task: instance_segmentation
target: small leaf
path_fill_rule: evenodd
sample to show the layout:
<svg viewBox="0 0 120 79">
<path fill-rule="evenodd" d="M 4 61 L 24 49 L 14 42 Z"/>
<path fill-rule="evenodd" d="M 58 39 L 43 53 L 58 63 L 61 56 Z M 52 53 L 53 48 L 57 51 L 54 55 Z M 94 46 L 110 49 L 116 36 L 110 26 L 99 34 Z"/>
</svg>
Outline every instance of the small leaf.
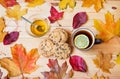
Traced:
<svg viewBox="0 0 120 79">
<path fill-rule="evenodd" d="M 62 19 L 63 17 L 64 12 L 58 12 L 52 5 L 50 11 L 51 16 L 48 17 L 49 21 L 52 23 L 53 23 L 58 20 Z"/>
<path fill-rule="evenodd" d="M 88 71 L 87 66 L 85 61 L 82 57 L 74 55 L 75 56 L 71 56 L 69 61 L 71 66 L 72 66 L 73 70 L 77 71 L 86 72 Z"/>
<path fill-rule="evenodd" d="M 6 27 L 5 22 L 3 18 L 0 18 L 0 42 L 2 42 L 4 38 L 7 33 L 7 32 L 2 31 L 6 28 L 4 27 Z"/>
<path fill-rule="evenodd" d="M 12 77 L 17 76 L 18 76 L 22 73 L 21 72 L 18 66 L 14 63 L 12 59 L 8 58 L 4 58 L 0 59 L 1 68 L 2 67 L 4 68 L 7 69 L 8 73 L 8 76 Z"/>
<path fill-rule="evenodd" d="M 117 59 L 115 60 L 117 64 L 119 64 L 120 66 L 120 52 L 117 56 Z"/>
<path fill-rule="evenodd" d="M 79 27 L 85 23 L 87 22 L 88 18 L 86 12 L 80 12 L 76 14 L 73 18 L 73 23 L 72 27 L 75 29 Z"/>
<path fill-rule="evenodd" d="M 49 66 L 50 70 L 49 72 L 42 72 L 43 76 L 44 74 L 44 79 L 67 79 L 72 78 L 73 74 L 73 71 L 71 70 L 67 73 L 66 73 L 68 66 L 67 67 L 67 62 L 64 62 L 61 67 L 59 65 L 57 59 L 53 60 L 54 59 L 49 59 L 48 68 Z"/>
<path fill-rule="evenodd" d="M 94 5 L 94 10 L 95 8 L 96 12 L 100 11 L 101 8 L 103 8 L 103 3 L 106 1 L 104 0 L 83 0 L 82 6 L 85 7 L 92 7 L 90 6 Z"/>
<path fill-rule="evenodd" d="M 15 18 L 16 20 L 20 20 L 21 18 L 21 16 L 25 15 L 27 13 L 27 9 L 22 9 L 21 11 L 21 6 L 20 5 L 16 5 L 12 8 L 7 8 L 6 12 L 8 17 L 11 18 Z"/>
<path fill-rule="evenodd" d="M 97 68 L 100 68 L 103 72 L 110 73 L 111 73 L 109 69 L 113 68 L 115 64 L 112 62 L 111 63 L 112 58 L 112 54 L 104 54 L 101 52 L 99 52 L 99 53 L 93 61 Z"/>
<path fill-rule="evenodd" d="M 3 7 L 8 8 L 6 7 L 11 7 L 18 4 L 19 3 L 15 0 L 0 0 L 0 3 Z"/>
<path fill-rule="evenodd" d="M 44 0 L 26 0 L 24 1 L 29 3 L 28 4 L 27 6 L 29 7 L 33 7 L 38 6 L 44 3 L 46 1 Z"/>
<path fill-rule="evenodd" d="M 6 45 L 10 44 L 14 42 L 18 39 L 19 35 L 19 32 L 15 31 L 12 32 L 7 34 L 4 39 L 3 42 L 4 45 Z"/>
</svg>

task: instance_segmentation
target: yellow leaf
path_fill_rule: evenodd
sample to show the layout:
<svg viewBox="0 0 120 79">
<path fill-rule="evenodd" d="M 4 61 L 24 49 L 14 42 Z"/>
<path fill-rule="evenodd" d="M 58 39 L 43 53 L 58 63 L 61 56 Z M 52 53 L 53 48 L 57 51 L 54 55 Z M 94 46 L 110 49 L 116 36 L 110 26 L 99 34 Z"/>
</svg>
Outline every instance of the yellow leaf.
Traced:
<svg viewBox="0 0 120 79">
<path fill-rule="evenodd" d="M 20 5 L 16 5 L 12 8 L 7 8 L 6 12 L 8 17 L 11 18 L 15 18 L 16 20 L 20 20 L 21 18 L 21 16 L 25 15 L 27 13 L 27 9 L 22 9 L 21 11 L 21 6 Z"/>
<path fill-rule="evenodd" d="M 98 77 L 97 73 L 90 79 L 98 79 Z"/>
<path fill-rule="evenodd" d="M 76 4 L 76 0 L 61 0 L 59 3 L 59 8 L 62 9 L 62 10 L 67 8 L 67 6 L 68 6 L 73 9 L 74 8 Z"/>
<path fill-rule="evenodd" d="M 109 79 L 109 77 L 106 77 L 103 75 L 98 76 L 97 72 L 91 79 Z"/>
<path fill-rule="evenodd" d="M 5 27 L 5 22 L 3 18 L 0 18 L 0 42 L 2 42 L 4 38 L 7 33 L 8 32 L 5 32 L 3 31 Z"/>
<path fill-rule="evenodd" d="M 117 56 L 116 63 L 120 65 L 120 52 Z"/>
<path fill-rule="evenodd" d="M 83 2 L 82 6 L 85 7 L 92 7 L 90 6 L 94 5 L 94 7 L 97 12 L 103 7 L 103 2 L 104 4 L 105 0 L 83 0 Z"/>
<path fill-rule="evenodd" d="M 21 72 L 18 66 L 14 63 L 12 59 L 8 58 L 4 58 L 0 59 L 0 64 L 3 68 L 7 69 L 8 73 L 8 76 L 12 77 L 17 76 L 18 76 L 22 73 Z"/>
<path fill-rule="evenodd" d="M 100 20 L 95 19 L 94 22 L 94 27 L 97 28 L 95 29 L 99 31 L 98 37 L 102 39 L 104 41 L 106 41 L 110 39 L 115 36 L 119 36 L 120 34 L 120 19 L 116 22 L 114 22 L 114 16 L 109 12 L 108 11 L 105 15 L 105 17 L 106 23 L 104 23 Z"/>
<path fill-rule="evenodd" d="M 101 52 L 99 52 L 99 53 L 93 61 L 97 68 L 100 68 L 103 72 L 110 73 L 110 70 L 108 70 L 114 67 L 114 63 L 111 62 L 112 58 L 112 54 L 104 54 Z"/>
<path fill-rule="evenodd" d="M 46 1 L 44 0 L 26 0 L 27 3 L 28 1 L 28 5 L 26 6 L 30 7 L 34 7 L 42 4 Z"/>
</svg>

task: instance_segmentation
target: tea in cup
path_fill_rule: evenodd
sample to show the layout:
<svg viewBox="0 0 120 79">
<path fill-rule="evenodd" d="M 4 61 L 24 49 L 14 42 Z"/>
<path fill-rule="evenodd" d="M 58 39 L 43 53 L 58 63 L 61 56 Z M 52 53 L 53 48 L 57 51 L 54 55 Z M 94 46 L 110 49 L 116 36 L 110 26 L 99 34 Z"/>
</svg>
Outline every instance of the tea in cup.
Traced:
<svg viewBox="0 0 120 79">
<path fill-rule="evenodd" d="M 92 31 L 86 28 L 80 28 L 76 30 L 75 30 L 72 35 L 72 42 L 73 46 L 81 50 L 87 50 L 91 48 L 94 44 L 95 43 L 95 39 L 94 35 Z"/>
</svg>

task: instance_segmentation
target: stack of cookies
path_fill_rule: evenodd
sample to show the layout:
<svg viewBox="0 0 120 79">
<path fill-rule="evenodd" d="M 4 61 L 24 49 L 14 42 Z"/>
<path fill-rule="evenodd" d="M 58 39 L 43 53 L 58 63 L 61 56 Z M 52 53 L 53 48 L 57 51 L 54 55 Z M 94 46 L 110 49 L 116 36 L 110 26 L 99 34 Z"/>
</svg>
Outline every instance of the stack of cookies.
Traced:
<svg viewBox="0 0 120 79">
<path fill-rule="evenodd" d="M 47 38 L 40 43 L 40 54 L 41 52 L 43 56 L 48 57 L 54 56 L 55 57 L 59 59 L 65 59 L 69 57 L 71 53 L 71 49 L 68 43 L 67 42 L 69 37 L 67 31 L 61 28 L 57 28 L 55 29 L 49 34 L 48 38 Z"/>
</svg>

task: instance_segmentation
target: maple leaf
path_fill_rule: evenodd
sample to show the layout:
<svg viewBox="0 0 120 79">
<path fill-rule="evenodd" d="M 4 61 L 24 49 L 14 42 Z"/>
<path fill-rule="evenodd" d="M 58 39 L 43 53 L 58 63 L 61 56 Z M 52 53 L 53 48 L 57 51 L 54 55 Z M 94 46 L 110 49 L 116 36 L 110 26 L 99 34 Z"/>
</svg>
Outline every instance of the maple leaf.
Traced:
<svg viewBox="0 0 120 79">
<path fill-rule="evenodd" d="M 117 59 L 115 60 L 117 64 L 119 64 L 120 66 L 120 52 L 117 56 Z"/>
<path fill-rule="evenodd" d="M 15 46 L 11 47 L 11 51 L 13 59 L 10 59 L 6 58 L 0 59 L 0 63 L 2 67 L 8 70 L 9 77 L 10 76 L 17 76 L 24 73 L 29 74 L 37 69 L 38 67 L 36 64 L 36 62 L 39 57 L 38 50 L 37 49 L 33 49 L 28 53 L 26 53 L 26 51 L 22 44 L 16 44 Z M 18 72 L 19 70 L 19 74 Z M 16 72 L 18 73 L 15 73 Z"/>
<path fill-rule="evenodd" d="M 60 0 L 59 4 L 59 8 L 62 9 L 62 10 L 67 8 L 68 5 L 70 8 L 74 8 L 76 5 L 76 0 Z"/>
<path fill-rule="evenodd" d="M 58 20 L 62 19 L 63 17 L 64 12 L 58 12 L 52 5 L 50 11 L 51 16 L 48 17 L 48 19 L 49 19 L 51 23 L 53 23 Z"/>
<path fill-rule="evenodd" d="M 64 62 L 61 67 L 59 65 L 57 59 L 53 60 L 54 59 L 49 59 L 48 67 L 50 68 L 50 72 L 42 72 L 42 74 L 43 74 L 45 79 L 68 79 L 72 77 L 73 75 L 73 71 L 71 70 L 67 73 L 69 74 L 66 73 L 68 66 L 67 67 L 67 62 Z"/>
<path fill-rule="evenodd" d="M 6 25 L 5 26 L 5 22 L 3 18 L 0 18 L 0 42 L 2 42 L 4 38 L 7 33 L 8 32 L 5 32 L 3 31 Z"/>
<path fill-rule="evenodd" d="M 17 0 L 0 0 L 0 3 L 3 7 L 8 8 L 6 7 L 11 7 L 18 4 L 19 3 L 15 1 Z"/>
<path fill-rule="evenodd" d="M 97 68 L 100 68 L 103 72 L 110 73 L 110 70 L 109 69 L 113 68 L 115 64 L 112 62 L 111 63 L 112 58 L 112 54 L 104 54 L 101 52 L 100 51 L 94 60 L 93 58 L 93 61 Z"/>
<path fill-rule="evenodd" d="M 94 5 L 94 7 L 97 12 L 103 7 L 103 2 L 104 4 L 105 0 L 83 0 L 82 6 L 85 7 L 92 7 L 90 6 Z"/>
<path fill-rule="evenodd" d="M 44 0 L 26 0 L 24 1 L 29 3 L 28 4 L 27 6 L 30 7 L 34 7 L 42 4 L 46 1 Z"/>
<path fill-rule="evenodd" d="M 27 13 L 27 9 L 22 9 L 21 11 L 21 6 L 20 5 L 16 5 L 12 8 L 7 8 L 6 12 L 8 17 L 11 18 L 13 18 L 17 20 L 21 19 L 21 16 L 25 15 Z"/>
<path fill-rule="evenodd" d="M 101 40 L 106 41 L 110 39 L 115 36 L 120 36 L 120 19 L 116 22 L 114 22 L 114 16 L 109 12 L 108 11 L 105 15 L 106 24 L 105 22 L 105 24 L 100 20 L 95 19 L 94 22 L 94 27 L 99 31 L 99 35 L 98 33 L 97 37 L 103 39 Z"/>
</svg>

